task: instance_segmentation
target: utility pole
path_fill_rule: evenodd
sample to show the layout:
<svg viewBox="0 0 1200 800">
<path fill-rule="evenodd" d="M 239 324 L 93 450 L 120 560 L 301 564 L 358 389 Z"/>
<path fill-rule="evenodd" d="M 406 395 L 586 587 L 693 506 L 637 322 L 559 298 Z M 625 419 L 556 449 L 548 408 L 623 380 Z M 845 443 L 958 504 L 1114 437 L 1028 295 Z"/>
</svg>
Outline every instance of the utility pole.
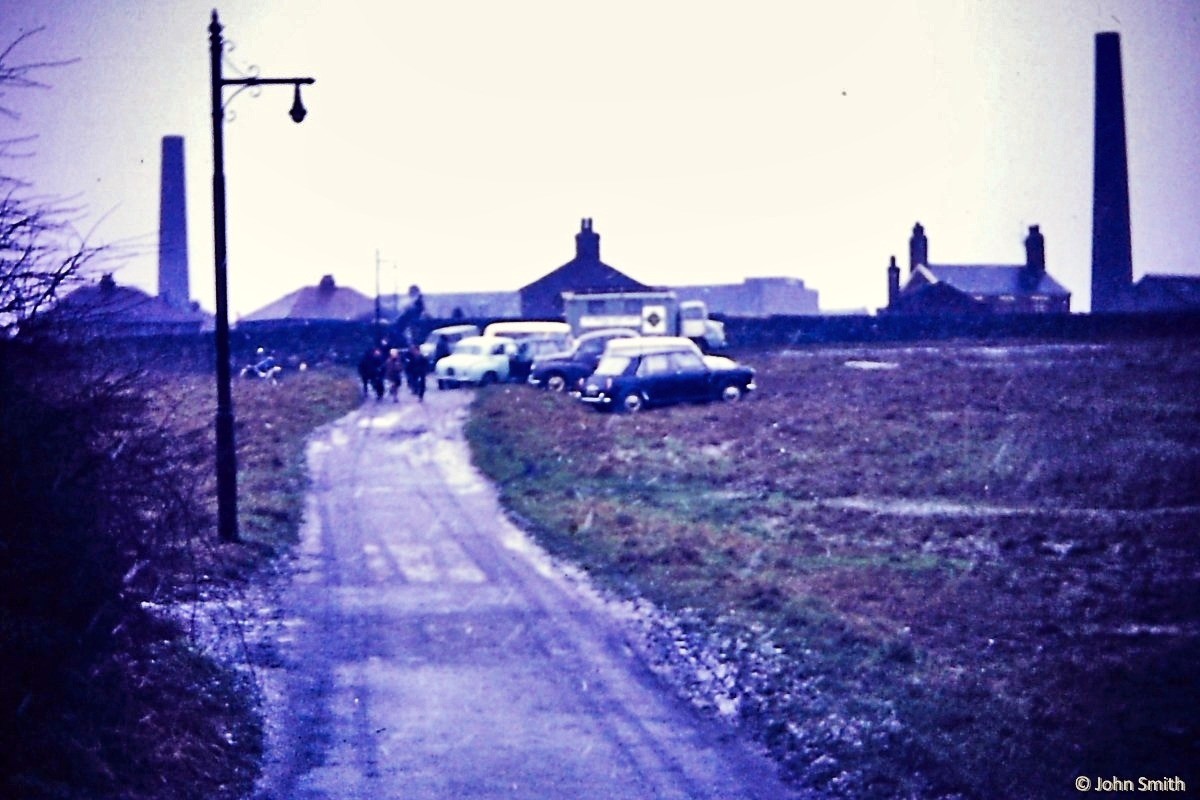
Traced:
<svg viewBox="0 0 1200 800">
<path fill-rule="evenodd" d="M 375 259 L 375 305 L 374 324 L 376 337 L 378 338 L 380 325 L 382 320 L 381 303 L 380 276 L 380 268 L 381 264 L 380 251 L 376 248 Z"/>
</svg>

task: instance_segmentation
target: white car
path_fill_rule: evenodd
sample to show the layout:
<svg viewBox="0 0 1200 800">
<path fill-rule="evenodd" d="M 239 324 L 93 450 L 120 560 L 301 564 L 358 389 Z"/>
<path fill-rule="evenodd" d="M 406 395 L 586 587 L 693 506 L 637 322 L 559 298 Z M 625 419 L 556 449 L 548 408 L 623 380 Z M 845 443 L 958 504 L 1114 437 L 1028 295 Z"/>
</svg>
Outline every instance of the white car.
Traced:
<svg viewBox="0 0 1200 800">
<path fill-rule="evenodd" d="M 512 360 L 518 353 L 517 342 L 510 338 L 484 335 L 464 338 L 454 345 L 451 354 L 439 360 L 433 369 L 438 389 L 447 389 L 467 385 L 481 386 L 509 380 Z"/>
</svg>

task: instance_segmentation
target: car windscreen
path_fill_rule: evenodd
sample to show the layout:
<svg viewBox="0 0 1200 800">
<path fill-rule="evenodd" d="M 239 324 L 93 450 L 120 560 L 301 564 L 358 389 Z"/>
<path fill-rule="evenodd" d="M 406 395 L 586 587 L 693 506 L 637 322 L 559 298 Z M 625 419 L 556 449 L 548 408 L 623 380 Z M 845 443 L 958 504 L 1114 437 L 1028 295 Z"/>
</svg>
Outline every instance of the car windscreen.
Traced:
<svg viewBox="0 0 1200 800">
<path fill-rule="evenodd" d="M 623 374 L 629 366 L 631 360 L 629 356 L 611 355 L 603 357 L 600 361 L 594 373 L 594 374 L 604 376 L 617 376 Z"/>
<path fill-rule="evenodd" d="M 532 339 L 522 342 L 522 346 L 527 354 L 532 357 L 536 357 L 561 353 L 567 351 L 568 349 L 563 340 L 557 339 Z"/>
<path fill-rule="evenodd" d="M 579 342 L 574 352 L 575 356 L 583 358 L 596 358 L 603 352 L 608 340 L 603 338 L 596 338 Z"/>
</svg>

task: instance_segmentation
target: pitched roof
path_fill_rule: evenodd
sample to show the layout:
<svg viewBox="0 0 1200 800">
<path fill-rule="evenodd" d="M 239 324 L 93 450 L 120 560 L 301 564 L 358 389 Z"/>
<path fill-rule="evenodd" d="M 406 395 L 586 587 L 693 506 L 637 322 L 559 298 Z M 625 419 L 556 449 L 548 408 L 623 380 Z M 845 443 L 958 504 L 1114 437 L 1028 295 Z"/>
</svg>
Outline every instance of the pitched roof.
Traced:
<svg viewBox="0 0 1200 800">
<path fill-rule="evenodd" d="M 538 279 L 521 288 L 519 292 L 546 287 L 560 287 L 564 290 L 595 292 L 617 290 L 642 290 L 650 288 L 597 259 L 585 258 L 573 259 Z"/>
<path fill-rule="evenodd" d="M 1131 298 L 1136 310 L 1160 310 L 1164 311 L 1200 309 L 1200 277 L 1177 275 L 1148 275 L 1143 276 L 1132 288 Z"/>
<path fill-rule="evenodd" d="M 529 317 L 560 317 L 563 312 L 562 293 L 566 291 L 578 292 L 635 291 L 649 288 L 601 261 L 599 248 L 600 236 L 594 229 L 591 218 L 583 218 L 580 229 L 576 236 L 576 254 L 573 259 L 518 290 L 522 315 Z"/>
<path fill-rule="evenodd" d="M 203 312 L 194 308 L 181 308 L 170 303 L 163 298 L 150 295 L 136 287 L 118 285 L 107 275 L 97 283 L 80 287 L 61 299 L 58 304 L 61 313 L 83 316 L 87 321 L 97 323 L 143 324 L 158 325 L 200 324 L 207 318 Z"/>
<path fill-rule="evenodd" d="M 580 230 L 575 236 L 576 246 L 576 257 L 518 290 L 522 296 L 532 293 L 538 294 L 548 292 L 556 296 L 562 291 L 595 292 L 618 290 L 639 290 L 649 288 L 601 261 L 600 256 L 600 235 L 594 230 L 592 218 L 583 218 Z"/>
<path fill-rule="evenodd" d="M 1044 271 L 1035 286 L 1026 285 L 1022 279 L 1028 269 L 1022 265 L 929 265 L 922 268 L 937 282 L 943 282 L 965 293 L 977 296 L 1026 295 L 1069 296 L 1070 292 Z"/>
<path fill-rule="evenodd" d="M 350 321 L 370 316 L 374 309 L 374 300 L 352 288 L 336 286 L 331 275 L 325 275 L 319 285 L 301 288 L 239 319 L 252 322 L 272 320 L 341 320 Z"/>
</svg>

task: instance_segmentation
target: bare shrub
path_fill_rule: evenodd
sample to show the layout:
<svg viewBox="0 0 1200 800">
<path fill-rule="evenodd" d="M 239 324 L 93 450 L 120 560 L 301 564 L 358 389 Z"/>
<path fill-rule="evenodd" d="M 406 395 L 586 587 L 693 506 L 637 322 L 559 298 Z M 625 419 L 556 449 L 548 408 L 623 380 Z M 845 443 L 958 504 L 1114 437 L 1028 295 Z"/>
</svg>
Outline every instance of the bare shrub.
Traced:
<svg viewBox="0 0 1200 800">
<path fill-rule="evenodd" d="M 0 738 L 15 744 L 0 751 L 0 781 L 10 780 L 11 796 L 38 796 L 37 785 L 48 793 L 85 786 L 89 796 L 129 796 L 140 772 L 151 767 L 163 775 L 177 774 L 180 768 L 160 743 L 172 739 L 180 752 L 198 748 L 197 757 L 210 771 L 215 761 L 179 722 L 184 709 L 225 708 L 204 736 L 204 747 L 227 751 L 235 742 L 253 759 L 255 737 L 250 733 L 222 735 L 222 725 L 236 726 L 228 707 L 241 704 L 229 679 L 207 669 L 223 696 L 216 704 L 194 685 L 166 678 L 196 658 L 179 645 L 176 627 L 152 613 L 153 606 L 174 592 L 180 560 L 210 523 L 199 488 L 202 478 L 194 465 L 207 463 L 199 436 L 172 434 L 146 415 L 147 403 L 135 374 L 124 375 L 79 362 L 78 356 L 46 344 L 3 343 L 0 350 L 0 452 L 19 455 L 0 474 L 0 550 L 0 669 L 7 677 L 0 690 Z M 171 725 L 150 733 L 146 752 L 134 747 L 128 735 L 156 719 L 174 719 Z M 205 783 L 202 770 L 175 794 L 159 785 L 148 796 L 189 796 Z M 73 751 L 90 754 L 83 760 L 70 758 Z"/>
</svg>

